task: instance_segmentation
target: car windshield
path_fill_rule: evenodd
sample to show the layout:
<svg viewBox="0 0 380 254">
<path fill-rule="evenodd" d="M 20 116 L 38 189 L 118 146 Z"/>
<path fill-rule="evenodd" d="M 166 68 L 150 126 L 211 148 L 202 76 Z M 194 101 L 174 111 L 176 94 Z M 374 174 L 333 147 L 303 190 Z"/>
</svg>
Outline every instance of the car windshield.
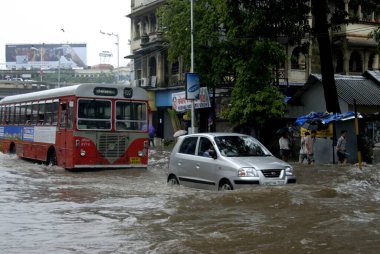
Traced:
<svg viewBox="0 0 380 254">
<path fill-rule="evenodd" d="M 259 156 L 269 156 L 271 155 L 269 151 L 255 139 L 251 137 L 247 136 L 220 136 L 214 138 L 219 150 L 223 156 L 230 157 L 238 157 Z"/>
</svg>

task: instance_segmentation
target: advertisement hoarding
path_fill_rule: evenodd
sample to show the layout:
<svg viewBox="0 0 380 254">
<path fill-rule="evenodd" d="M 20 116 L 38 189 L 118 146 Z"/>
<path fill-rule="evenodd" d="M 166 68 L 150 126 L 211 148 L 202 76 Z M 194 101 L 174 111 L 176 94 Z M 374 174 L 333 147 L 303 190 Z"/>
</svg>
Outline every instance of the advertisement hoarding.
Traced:
<svg viewBox="0 0 380 254">
<path fill-rule="evenodd" d="M 185 92 L 179 92 L 177 93 L 173 93 L 172 96 L 172 108 L 179 112 L 182 112 L 191 109 L 191 100 L 187 100 L 185 94 Z M 194 108 L 197 109 L 203 108 L 207 108 L 211 106 L 210 101 L 208 90 L 206 87 L 201 87 L 199 90 L 199 98 L 196 100 L 194 100 Z"/>
<path fill-rule="evenodd" d="M 79 44 L 6 44 L 6 64 L 7 68 L 14 68 L 19 69 L 23 68 L 28 69 L 54 69 L 59 67 L 72 69 L 81 68 L 87 68 L 87 46 L 84 42 Z"/>
</svg>

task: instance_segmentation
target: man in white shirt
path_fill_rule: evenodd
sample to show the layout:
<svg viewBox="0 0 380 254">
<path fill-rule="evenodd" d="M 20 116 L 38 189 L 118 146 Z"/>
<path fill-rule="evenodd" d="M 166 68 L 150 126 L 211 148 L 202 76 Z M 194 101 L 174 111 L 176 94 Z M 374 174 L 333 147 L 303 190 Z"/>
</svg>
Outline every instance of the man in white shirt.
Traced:
<svg viewBox="0 0 380 254">
<path fill-rule="evenodd" d="M 289 141 L 288 134 L 286 131 L 279 140 L 280 153 L 281 159 L 287 162 L 291 151 Z"/>
</svg>

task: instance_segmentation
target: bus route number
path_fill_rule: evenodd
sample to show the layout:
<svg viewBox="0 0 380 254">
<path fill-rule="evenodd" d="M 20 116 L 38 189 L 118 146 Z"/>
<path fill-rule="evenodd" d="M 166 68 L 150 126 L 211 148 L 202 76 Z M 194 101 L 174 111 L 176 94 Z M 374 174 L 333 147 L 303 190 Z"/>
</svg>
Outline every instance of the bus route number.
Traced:
<svg viewBox="0 0 380 254">
<path fill-rule="evenodd" d="M 133 96 L 133 89 L 131 88 L 125 88 L 124 91 L 124 97 L 127 98 L 132 98 Z"/>
</svg>

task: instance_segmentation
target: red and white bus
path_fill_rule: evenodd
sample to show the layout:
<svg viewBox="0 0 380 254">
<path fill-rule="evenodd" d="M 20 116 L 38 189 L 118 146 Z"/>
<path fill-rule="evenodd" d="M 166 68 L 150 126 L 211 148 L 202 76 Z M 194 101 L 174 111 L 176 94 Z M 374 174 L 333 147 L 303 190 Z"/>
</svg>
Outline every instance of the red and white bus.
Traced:
<svg viewBox="0 0 380 254">
<path fill-rule="evenodd" d="M 104 84 L 80 84 L 71 86 L 5 97 L 0 102 L 0 150 L 4 153 L 16 153 L 19 157 L 37 160 L 72 170 L 84 168 L 113 168 L 146 167 L 148 162 L 149 137 L 148 132 L 148 116 L 149 112 L 148 95 L 144 89 L 137 87 L 128 87 L 124 85 Z"/>
</svg>

